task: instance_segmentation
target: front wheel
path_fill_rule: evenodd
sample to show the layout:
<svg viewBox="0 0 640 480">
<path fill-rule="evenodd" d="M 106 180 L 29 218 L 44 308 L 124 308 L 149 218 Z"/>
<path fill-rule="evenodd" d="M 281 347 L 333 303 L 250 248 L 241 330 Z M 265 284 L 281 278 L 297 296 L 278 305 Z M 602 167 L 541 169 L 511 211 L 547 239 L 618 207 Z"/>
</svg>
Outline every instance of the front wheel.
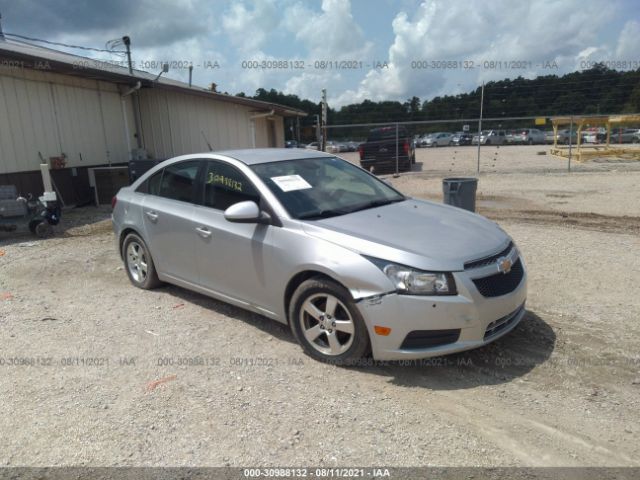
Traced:
<svg viewBox="0 0 640 480">
<path fill-rule="evenodd" d="M 306 354 L 317 360 L 338 365 L 354 365 L 369 352 L 369 337 L 364 321 L 351 296 L 345 288 L 333 281 L 322 278 L 312 278 L 302 283 L 293 294 L 289 310 L 289 321 L 294 335 Z"/>
<path fill-rule="evenodd" d="M 153 289 L 161 284 L 159 279 L 151 256 L 145 243 L 137 234 L 131 233 L 125 239 L 123 244 L 124 260 L 127 274 L 131 282 L 137 287 L 143 289 Z"/>
</svg>

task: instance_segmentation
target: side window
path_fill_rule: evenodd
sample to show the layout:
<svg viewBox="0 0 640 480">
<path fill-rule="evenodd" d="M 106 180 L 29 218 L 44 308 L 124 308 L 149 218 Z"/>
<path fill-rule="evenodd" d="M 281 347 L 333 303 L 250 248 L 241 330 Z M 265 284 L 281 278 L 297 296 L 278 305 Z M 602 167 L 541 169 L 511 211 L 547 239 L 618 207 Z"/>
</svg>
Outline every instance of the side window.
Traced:
<svg viewBox="0 0 640 480">
<path fill-rule="evenodd" d="M 245 201 L 252 201 L 259 203 L 260 197 L 252 183 L 238 170 L 234 167 L 224 162 L 216 161 L 208 161 L 204 177 L 204 205 L 219 210 L 224 210 L 233 204 Z"/>
<path fill-rule="evenodd" d="M 163 170 L 160 170 L 149 178 L 146 183 L 147 185 L 147 193 L 153 195 L 159 195 L 160 189 L 160 185 L 162 177 Z"/>
<path fill-rule="evenodd" d="M 194 194 L 196 182 L 196 178 L 200 161 L 184 161 L 166 167 L 163 172 L 159 187 L 159 195 L 163 197 L 186 202 L 192 202 L 194 198 Z M 153 188 L 150 181 L 149 189 L 149 193 L 152 193 Z"/>
</svg>

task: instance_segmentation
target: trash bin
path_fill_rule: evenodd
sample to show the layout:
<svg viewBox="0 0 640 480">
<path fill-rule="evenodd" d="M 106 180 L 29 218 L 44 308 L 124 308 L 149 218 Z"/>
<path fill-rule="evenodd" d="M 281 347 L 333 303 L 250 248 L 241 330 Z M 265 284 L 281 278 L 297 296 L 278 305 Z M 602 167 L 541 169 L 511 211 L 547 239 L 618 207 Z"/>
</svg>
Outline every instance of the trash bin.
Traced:
<svg viewBox="0 0 640 480">
<path fill-rule="evenodd" d="M 444 203 L 450 205 L 465 209 L 475 213 L 476 192 L 478 179 L 473 177 L 460 177 L 458 178 L 447 178 L 443 179 L 443 183 Z"/>
</svg>

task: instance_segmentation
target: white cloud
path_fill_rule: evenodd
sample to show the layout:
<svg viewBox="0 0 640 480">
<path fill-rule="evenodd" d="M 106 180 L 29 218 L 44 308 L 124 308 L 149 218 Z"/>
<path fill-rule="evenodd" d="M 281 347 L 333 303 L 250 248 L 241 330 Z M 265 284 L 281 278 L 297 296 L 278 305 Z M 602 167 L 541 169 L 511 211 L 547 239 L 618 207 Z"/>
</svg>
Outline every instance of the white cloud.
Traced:
<svg viewBox="0 0 640 480">
<path fill-rule="evenodd" d="M 414 95 L 426 98 L 455 90 L 461 86 L 466 90 L 475 87 L 482 81 L 519 76 L 532 77 L 538 74 L 561 74 L 575 69 L 580 55 L 590 57 L 594 54 L 599 57 L 610 51 L 598 42 L 599 33 L 611 20 L 616 7 L 610 4 L 604 10 L 597 0 L 576 0 L 559 2 L 543 1 L 526 3 L 498 0 L 474 6 L 464 3 L 454 3 L 443 0 L 431 0 L 422 3 L 413 15 L 403 12 L 398 13 L 392 23 L 395 39 L 389 50 L 390 68 L 379 71 L 370 71 L 354 90 L 347 91 L 338 98 L 336 103 L 340 105 L 369 98 L 373 100 L 392 99 L 402 100 Z M 473 61 L 475 68 L 413 68 L 412 62 L 423 61 Z M 626 26 L 619 42 L 619 49 L 630 49 L 638 45 L 638 24 Z M 514 69 L 506 62 L 514 62 L 525 69 Z M 555 62 L 559 69 L 547 68 Z"/>
<path fill-rule="evenodd" d="M 355 21 L 351 12 L 351 5 L 349 0 L 323 0 L 321 7 L 321 12 L 315 12 L 302 3 L 298 3 L 287 9 L 284 14 L 283 26 L 294 34 L 296 41 L 301 42 L 308 49 L 308 57 L 313 60 L 325 60 L 358 59 L 365 57 L 370 51 L 372 47 L 372 42 L 366 40 L 361 28 Z"/>
<path fill-rule="evenodd" d="M 280 21 L 281 12 L 273 0 L 260 0 L 254 2 L 253 8 L 249 9 L 242 3 L 233 3 L 229 11 L 224 14 L 222 18 L 222 24 L 224 32 L 229 37 L 231 41 L 240 51 L 252 53 L 262 48 L 269 38 L 276 30 L 276 28 Z"/>
<path fill-rule="evenodd" d="M 627 61 L 637 61 L 638 57 L 638 53 L 640 46 L 640 22 L 633 20 L 629 20 L 624 26 L 619 36 L 616 51 L 616 60 Z"/>
</svg>

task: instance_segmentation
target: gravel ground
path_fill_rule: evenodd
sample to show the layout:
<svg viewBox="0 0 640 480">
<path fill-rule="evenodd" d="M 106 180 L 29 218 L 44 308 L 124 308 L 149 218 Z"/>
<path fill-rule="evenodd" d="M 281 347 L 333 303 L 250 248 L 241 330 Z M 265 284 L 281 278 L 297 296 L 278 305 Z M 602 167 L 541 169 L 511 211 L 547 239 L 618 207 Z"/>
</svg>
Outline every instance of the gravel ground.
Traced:
<svg viewBox="0 0 640 480">
<path fill-rule="evenodd" d="M 0 433 L 0 465 L 23 466 L 77 465 L 114 466 L 388 465 L 393 466 L 640 466 L 640 356 L 638 350 L 640 308 L 637 281 L 640 276 L 639 234 L 640 169 L 635 163 L 593 164 L 574 174 L 548 171 L 531 146 L 533 162 L 499 174 L 485 173 L 480 178 L 479 210 L 501 224 L 518 242 L 529 267 L 530 283 L 527 317 L 511 334 L 480 350 L 432 360 L 431 365 L 386 364 L 350 369 L 325 365 L 305 357 L 285 327 L 271 320 L 173 286 L 145 292 L 130 286 L 114 247 L 106 209 L 86 208 L 66 212 L 54 238 L 39 241 L 24 233 L 0 234 Z M 404 193 L 439 200 L 442 169 L 391 179 Z M 436 149 L 440 164 L 447 161 L 447 149 Z"/>
</svg>

